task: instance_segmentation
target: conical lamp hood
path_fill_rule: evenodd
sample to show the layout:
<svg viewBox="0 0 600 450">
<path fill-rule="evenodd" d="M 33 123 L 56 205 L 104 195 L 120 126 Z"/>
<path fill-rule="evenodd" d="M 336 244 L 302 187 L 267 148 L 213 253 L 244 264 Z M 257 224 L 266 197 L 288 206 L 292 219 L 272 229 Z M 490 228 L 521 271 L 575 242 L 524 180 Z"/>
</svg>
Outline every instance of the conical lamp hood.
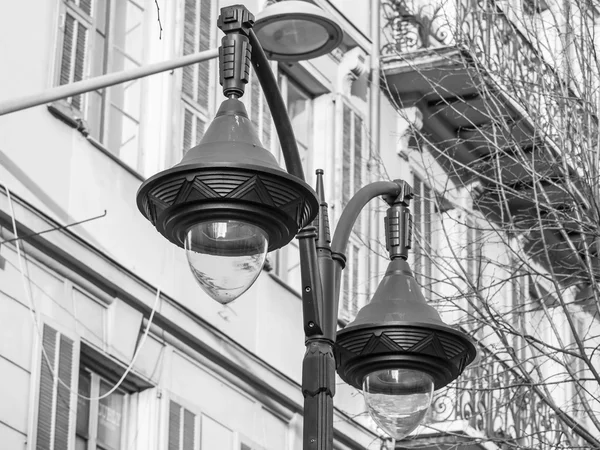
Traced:
<svg viewBox="0 0 600 450">
<path fill-rule="evenodd" d="M 427 303 L 416 281 L 408 264 L 405 260 L 399 258 L 390 262 L 388 268 L 373 297 L 369 303 L 359 311 L 354 321 L 348 324 L 346 328 L 364 325 L 384 325 L 391 322 L 409 322 L 413 324 L 430 324 L 445 326 L 437 311 Z"/>
<path fill-rule="evenodd" d="M 221 105 L 214 119 L 209 126 L 199 144 L 188 151 L 180 163 L 174 167 L 196 164 L 211 165 L 209 164 L 231 166 L 233 162 L 242 162 L 246 165 L 255 165 L 284 172 L 277 162 L 273 154 L 264 148 L 242 102 L 236 99 L 226 99 Z"/>
</svg>

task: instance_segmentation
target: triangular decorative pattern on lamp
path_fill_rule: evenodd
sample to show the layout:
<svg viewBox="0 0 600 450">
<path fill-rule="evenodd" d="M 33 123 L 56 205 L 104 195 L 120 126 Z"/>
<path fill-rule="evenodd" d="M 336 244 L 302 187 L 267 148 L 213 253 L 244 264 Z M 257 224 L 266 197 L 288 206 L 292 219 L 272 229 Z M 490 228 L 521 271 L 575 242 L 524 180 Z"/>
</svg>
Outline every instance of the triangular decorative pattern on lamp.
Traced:
<svg viewBox="0 0 600 450">
<path fill-rule="evenodd" d="M 234 198 L 275 206 L 272 197 L 258 176 L 254 176 L 225 196 L 228 198 Z"/>
<path fill-rule="evenodd" d="M 404 351 L 404 349 L 399 345 L 383 333 L 379 335 L 373 334 L 371 338 L 367 343 L 360 353 L 363 354 L 382 353 Z"/>
<path fill-rule="evenodd" d="M 432 333 L 426 338 L 408 350 L 409 351 L 441 358 L 448 359 L 448 357 L 445 351 L 436 334 Z"/>
</svg>

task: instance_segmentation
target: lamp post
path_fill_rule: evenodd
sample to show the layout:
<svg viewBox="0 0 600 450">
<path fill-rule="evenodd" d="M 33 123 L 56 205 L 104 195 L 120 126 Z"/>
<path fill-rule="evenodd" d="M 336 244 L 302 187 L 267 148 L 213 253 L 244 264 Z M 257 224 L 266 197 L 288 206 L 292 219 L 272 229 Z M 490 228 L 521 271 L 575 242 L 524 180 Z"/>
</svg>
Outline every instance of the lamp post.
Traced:
<svg viewBox="0 0 600 450">
<path fill-rule="evenodd" d="M 254 17 L 242 5 L 222 8 L 218 26 L 225 33 L 219 55 L 220 81 L 226 98 L 198 146 L 189 150 L 179 164 L 146 180 L 137 193 L 137 203 L 140 211 L 168 240 L 185 249 L 192 272 L 204 290 L 221 303 L 232 301 L 249 288 L 261 271 L 267 252 L 281 248 L 297 236 L 300 248 L 303 315 L 306 349 L 303 365 L 302 388 L 304 399 L 304 450 L 333 450 L 333 403 L 336 369 L 342 380 L 362 391 L 373 419 L 393 437 L 402 438 L 416 428 L 426 413 L 434 389 L 439 389 L 458 377 L 475 356 L 475 346 L 465 335 L 445 325 L 435 310 L 426 303 L 406 261 L 411 241 L 410 186 L 402 181 L 383 181 L 369 184 L 358 191 L 343 211 L 332 240 L 329 233 L 328 208 L 324 194 L 323 171 L 317 171 L 316 192 L 305 182 L 296 142 L 283 100 L 265 54 L 253 30 Z M 386 238 L 391 260 L 389 267 L 371 302 L 359 311 L 355 320 L 336 334 L 341 273 L 345 265 L 345 251 L 353 225 L 364 206 L 379 195 L 390 205 L 386 218 Z M 280 168 L 272 154 L 263 147 L 239 98 L 243 95 L 251 64 L 254 68 L 272 113 L 288 171 Z M 313 49 L 304 46 L 298 53 L 305 57 L 321 54 L 332 44 L 316 38 Z M 339 36 L 330 39 L 339 42 Z"/>
</svg>

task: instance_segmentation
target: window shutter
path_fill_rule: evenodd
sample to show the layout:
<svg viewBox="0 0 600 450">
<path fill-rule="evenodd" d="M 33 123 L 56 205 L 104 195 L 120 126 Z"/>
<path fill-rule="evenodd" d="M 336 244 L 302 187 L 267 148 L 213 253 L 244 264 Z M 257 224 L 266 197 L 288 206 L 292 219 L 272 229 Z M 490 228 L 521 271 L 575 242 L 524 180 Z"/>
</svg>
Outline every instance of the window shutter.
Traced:
<svg viewBox="0 0 600 450">
<path fill-rule="evenodd" d="M 80 0 L 79 5 L 79 6 L 86 14 L 91 15 L 91 4 L 92 4 L 91 0 Z"/>
<path fill-rule="evenodd" d="M 421 180 L 415 176 L 413 185 L 414 197 L 414 225 L 413 236 L 415 237 L 413 245 L 414 245 L 414 263 L 415 277 L 420 284 L 422 281 L 422 252 L 421 243 L 422 236 L 421 234 L 423 217 L 422 204 L 422 187 Z"/>
<path fill-rule="evenodd" d="M 197 423 L 197 416 L 174 401 L 170 400 L 169 417 L 168 450 L 196 450 Z"/>
<path fill-rule="evenodd" d="M 75 27 L 76 22 L 73 16 L 67 13 L 65 17 L 63 44 L 60 75 L 60 85 L 68 84 L 70 81 L 71 68 L 74 43 Z"/>
<path fill-rule="evenodd" d="M 184 410 L 183 436 L 183 450 L 195 450 L 195 421 L 196 415 L 187 410 Z"/>
<path fill-rule="evenodd" d="M 180 450 L 180 434 L 181 412 L 181 406 L 174 402 L 170 400 L 169 419 L 168 448 L 168 450 Z"/>
<path fill-rule="evenodd" d="M 74 369 L 74 341 L 59 333 L 48 325 L 44 325 L 43 329 L 42 346 L 47 357 L 42 352 L 41 359 L 40 382 L 39 389 L 37 435 L 36 444 L 36 450 L 61 450 L 68 449 L 71 432 L 71 397 L 69 388 L 58 382 L 57 377 L 68 386 L 72 386 Z"/>
<path fill-rule="evenodd" d="M 63 43 L 59 81 L 61 85 L 79 81 L 83 79 L 85 68 L 85 60 L 88 30 L 84 24 L 76 19 L 73 15 L 67 12 L 65 16 Z M 71 98 L 71 103 L 74 108 L 82 110 L 82 95 L 80 94 Z"/>
<path fill-rule="evenodd" d="M 350 309 L 350 284 L 349 280 L 350 276 L 346 269 L 342 274 L 343 282 L 342 293 L 341 291 L 342 299 L 342 312 L 349 315 Z"/>
<path fill-rule="evenodd" d="M 362 144 L 363 146 L 362 137 L 362 121 L 361 117 L 355 114 L 354 117 L 354 144 L 353 177 L 353 190 L 352 194 L 358 190 L 362 185 Z M 355 224 L 356 230 L 361 230 L 361 215 L 359 215 Z"/>
<path fill-rule="evenodd" d="M 211 0 L 201 0 L 200 19 L 199 46 L 199 51 L 204 51 L 210 49 L 211 39 L 211 20 L 212 16 L 211 5 Z M 196 64 L 198 72 L 198 93 L 197 100 L 201 107 L 207 110 L 209 106 L 210 88 L 210 62 L 200 64 Z"/>
<path fill-rule="evenodd" d="M 184 155 L 191 148 L 198 145 L 204 133 L 205 127 L 205 122 L 192 110 L 184 106 L 183 135 L 183 141 L 182 146 Z"/>
<path fill-rule="evenodd" d="M 351 303 L 352 307 L 352 315 L 356 314 L 358 310 L 359 306 L 358 302 L 359 294 L 358 296 L 359 284 L 359 246 L 352 244 L 352 254 L 350 259 L 352 266 L 352 291 L 350 294 L 352 299 Z"/>
<path fill-rule="evenodd" d="M 184 11 L 183 55 L 188 55 L 209 49 L 211 45 L 211 20 L 212 16 L 211 5 L 211 0 L 185 0 Z M 207 110 L 209 106 L 210 92 L 210 63 L 202 63 L 183 67 L 182 84 L 182 91 L 197 103 L 202 109 Z"/>
<path fill-rule="evenodd" d="M 351 169 L 352 171 L 351 160 L 352 150 L 351 145 L 352 137 L 351 133 L 352 119 L 352 113 L 349 107 L 344 104 L 343 107 L 343 139 L 342 146 L 343 144 L 342 161 L 342 204 L 345 206 L 351 195 Z"/>
<path fill-rule="evenodd" d="M 196 0 L 185 0 L 184 9 L 184 25 L 183 48 L 183 56 L 195 53 L 195 44 L 197 40 L 196 25 Z M 182 82 L 182 91 L 194 99 L 194 74 L 197 65 L 188 65 L 183 67 Z"/>
<path fill-rule="evenodd" d="M 424 211 L 423 218 L 423 226 L 422 230 L 423 236 L 423 244 L 424 254 L 423 258 L 424 272 L 424 284 L 431 285 L 432 268 L 432 264 L 430 256 L 432 247 L 432 235 L 433 203 L 431 199 L 431 194 L 432 192 L 430 187 L 424 184 L 423 189 L 423 207 Z"/>
<path fill-rule="evenodd" d="M 262 142 L 265 148 L 270 149 L 271 144 L 272 126 L 272 118 L 269 107 L 263 94 L 261 97 L 262 107 Z"/>
<path fill-rule="evenodd" d="M 261 95 L 260 84 L 255 74 L 253 72 L 250 78 L 250 117 L 253 124 L 258 133 L 260 123 L 260 113 Z"/>
<path fill-rule="evenodd" d="M 193 127 L 194 123 L 193 118 L 193 113 L 187 109 L 184 109 L 184 119 L 183 142 L 183 150 L 184 154 L 192 147 L 193 131 Z"/>
</svg>

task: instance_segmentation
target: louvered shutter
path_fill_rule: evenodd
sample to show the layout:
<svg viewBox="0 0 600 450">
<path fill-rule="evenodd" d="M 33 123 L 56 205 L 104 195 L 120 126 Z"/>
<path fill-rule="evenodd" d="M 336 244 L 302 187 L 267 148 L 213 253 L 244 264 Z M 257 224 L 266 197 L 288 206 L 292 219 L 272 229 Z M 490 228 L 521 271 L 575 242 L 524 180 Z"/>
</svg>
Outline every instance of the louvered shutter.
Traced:
<svg viewBox="0 0 600 450">
<path fill-rule="evenodd" d="M 183 155 L 191 148 L 199 144 L 205 130 L 205 123 L 199 115 L 186 107 L 184 107 L 183 134 Z"/>
<path fill-rule="evenodd" d="M 351 179 L 352 163 L 351 159 L 352 155 L 352 147 L 351 149 L 352 137 L 351 131 L 352 125 L 352 112 L 348 106 L 344 103 L 343 108 L 343 119 L 342 130 L 343 134 L 342 143 L 343 147 L 342 154 L 342 203 L 344 207 L 351 197 L 351 189 L 352 177 Z"/>
<path fill-rule="evenodd" d="M 170 401 L 169 416 L 169 421 L 168 446 L 168 450 L 180 450 L 180 439 L 181 417 L 181 406 L 174 401 Z"/>
<path fill-rule="evenodd" d="M 193 125 L 194 127 L 193 113 L 189 110 L 184 108 L 184 119 L 183 142 L 183 150 L 184 154 L 192 147 L 193 137 Z"/>
<path fill-rule="evenodd" d="M 362 187 L 362 148 L 363 144 L 362 133 L 362 124 L 363 122 L 361 117 L 355 114 L 354 117 L 354 128 L 353 132 L 354 136 L 353 149 L 354 153 L 353 158 L 353 192 L 355 192 Z M 361 230 L 361 215 L 359 215 L 355 223 L 355 230 Z"/>
<path fill-rule="evenodd" d="M 211 47 L 211 21 L 212 17 L 211 0 L 185 0 L 184 9 L 183 55 L 188 55 L 207 50 Z M 210 92 L 210 61 L 198 64 L 190 65 L 183 68 L 182 83 L 182 91 L 197 103 L 203 110 L 207 110 L 209 106 Z"/>
<path fill-rule="evenodd" d="M 422 230 L 423 215 L 422 206 L 422 183 L 420 179 L 415 176 L 413 185 L 414 197 L 413 207 L 414 217 L 414 227 L 413 234 L 415 237 L 413 244 L 414 250 L 414 265 L 415 277 L 419 283 L 422 283 L 422 249 L 421 244 L 423 237 L 421 232 Z"/>
<path fill-rule="evenodd" d="M 183 40 L 183 55 L 189 55 L 195 53 L 197 37 L 197 19 L 196 0 L 185 0 L 184 9 L 184 27 Z M 195 76 L 196 65 L 188 65 L 183 67 L 182 82 L 182 91 L 192 98 L 195 98 L 194 92 L 195 82 Z"/>
<path fill-rule="evenodd" d="M 168 450 L 195 450 L 196 446 L 197 432 L 197 415 L 186 409 L 176 402 L 171 400 L 170 402 L 169 415 Z"/>
<path fill-rule="evenodd" d="M 261 92 L 260 85 L 258 79 L 253 72 L 250 78 L 250 117 L 253 124 L 258 133 L 260 127 L 260 121 L 261 99 Z"/>
<path fill-rule="evenodd" d="M 38 406 L 38 417 L 36 437 L 36 450 L 65 450 L 69 448 L 72 424 L 71 419 L 72 402 L 69 387 L 73 386 L 73 380 L 75 353 L 74 341 L 58 332 L 49 326 L 45 324 L 43 328 L 42 345 L 44 351 L 41 355 L 41 363 Z M 66 385 L 59 383 L 57 377 Z"/>
<path fill-rule="evenodd" d="M 196 416 L 189 411 L 184 409 L 183 434 L 183 450 L 195 450 L 195 422 Z"/>
<path fill-rule="evenodd" d="M 352 307 L 351 312 L 353 315 L 357 313 L 359 307 L 358 302 L 359 294 L 358 296 L 359 286 L 359 269 L 360 265 L 359 256 L 359 246 L 352 244 L 352 253 L 350 261 L 352 265 L 351 274 L 352 272 L 352 290 L 350 294 L 352 299 L 351 304 Z"/>
<path fill-rule="evenodd" d="M 85 71 L 86 48 L 88 36 L 88 30 L 85 24 L 80 21 L 73 15 L 67 12 L 65 17 L 62 52 L 59 81 L 61 85 L 82 81 Z M 70 99 L 72 106 L 77 109 L 82 110 L 82 95 L 77 95 Z"/>
<path fill-rule="evenodd" d="M 267 103 L 264 95 L 261 96 L 262 110 L 262 142 L 265 148 L 270 149 L 271 144 L 272 126 L 272 117 Z"/>
<path fill-rule="evenodd" d="M 199 43 L 198 47 L 199 51 L 204 51 L 209 49 L 211 45 L 211 20 L 212 16 L 211 5 L 211 0 L 201 0 L 200 7 L 200 19 L 199 24 L 200 28 L 199 37 Z M 197 84 L 197 100 L 200 106 L 206 110 L 209 108 L 210 88 L 210 62 L 207 62 L 196 65 L 198 71 Z"/>
<path fill-rule="evenodd" d="M 430 187 L 424 184 L 423 189 L 423 235 L 424 257 L 423 255 L 424 277 L 424 283 L 429 286 L 431 284 L 432 268 L 432 263 L 430 258 L 432 247 L 432 228 L 433 212 L 432 191 Z M 427 298 L 431 295 L 427 294 Z"/>
</svg>

